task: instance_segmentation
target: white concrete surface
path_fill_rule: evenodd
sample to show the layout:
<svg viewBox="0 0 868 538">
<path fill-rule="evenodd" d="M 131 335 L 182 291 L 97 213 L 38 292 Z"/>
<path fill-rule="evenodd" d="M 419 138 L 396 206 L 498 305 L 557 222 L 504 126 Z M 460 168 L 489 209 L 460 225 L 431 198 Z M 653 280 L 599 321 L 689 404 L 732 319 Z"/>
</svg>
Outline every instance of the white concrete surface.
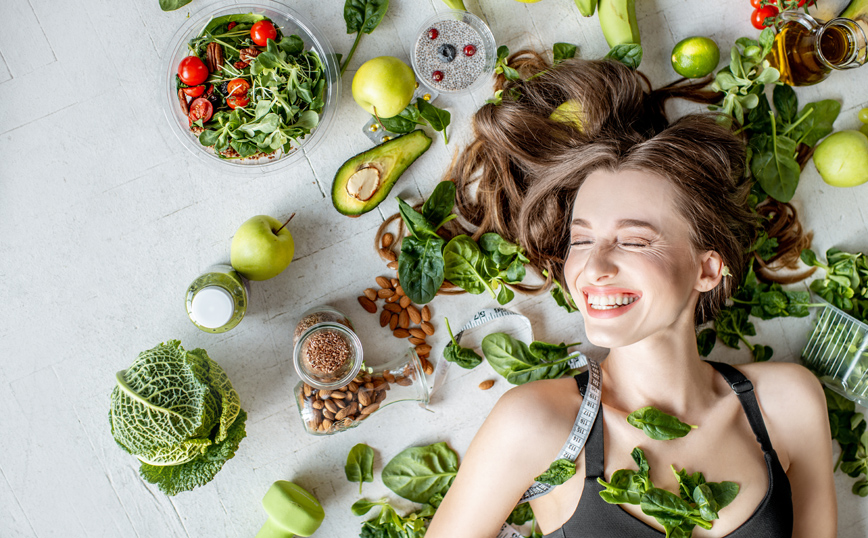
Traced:
<svg viewBox="0 0 868 538">
<path fill-rule="evenodd" d="M 312 305 L 326 302 L 347 312 L 360 328 L 372 364 L 402 349 L 354 299 L 381 274 L 390 274 L 371 248 L 376 227 L 397 208 L 393 200 L 359 219 L 347 219 L 335 212 L 327 195 L 334 172 L 345 159 L 371 145 L 359 130 L 368 117 L 350 98 L 353 71 L 366 59 L 385 54 L 408 58 L 413 33 L 422 20 L 446 6 L 438 0 L 392 0 L 388 16 L 374 34 L 365 36 L 343 81 L 341 104 L 326 141 L 289 170 L 266 177 L 237 176 L 203 164 L 179 145 L 163 119 L 162 52 L 187 15 L 217 3 L 197 0 L 177 12 L 161 13 L 157 0 L 2 0 L 0 10 L 0 299 L 0 537 L 92 537 L 253 536 L 265 519 L 259 500 L 275 479 L 291 479 L 312 491 L 323 502 L 328 517 L 316 536 L 357 536 L 361 522 L 348 508 L 360 496 L 341 470 L 349 448 L 362 441 L 376 448 L 375 484 L 365 484 L 364 497 L 394 497 L 379 480 L 383 464 L 405 447 L 445 440 L 461 455 L 497 397 L 509 387 L 501 378 L 489 392 L 477 390 L 479 381 L 497 377 L 486 364 L 470 372 L 453 368 L 429 413 L 409 404 L 385 409 L 360 427 L 330 438 L 305 434 L 290 392 L 297 380 L 290 361 L 292 329 L 299 314 Z M 188 347 L 203 347 L 226 369 L 249 415 L 246 439 L 213 483 L 170 498 L 139 478 L 137 461 L 113 443 L 106 416 L 115 372 L 128 366 L 140 351 L 176 337 Z M 238 225 L 255 214 L 286 216 L 295 211 L 296 260 L 282 276 L 253 285 L 251 309 L 239 327 L 222 336 L 201 333 L 187 319 L 182 300 L 187 284 L 208 265 L 228 259 L 230 239 Z M 638 9 L 645 54 L 642 69 L 657 86 L 675 79 L 668 60 L 673 44 L 687 35 L 708 35 L 726 52 L 736 37 L 753 34 L 748 1 L 644 0 Z M 499 45 L 548 47 L 559 41 L 578 43 L 582 57 L 598 57 L 608 51 L 596 18 L 582 18 L 570 0 L 525 4 L 507 0 L 466 0 L 469 8 L 489 21 Z M 868 252 L 868 186 L 847 190 L 827 187 L 809 164 L 796 196 L 804 223 L 814 231 L 817 251 L 836 245 Z M 417 200 L 437 182 L 455 150 L 468 138 L 468 118 L 490 93 L 484 89 L 472 95 L 437 100 L 453 113 L 449 147 L 439 138 L 399 182 L 393 194 Z M 868 69 L 834 74 L 825 84 L 797 90 L 802 101 L 833 97 L 843 103 L 836 129 L 857 127 L 856 111 L 868 103 Z M 537 338 L 554 341 L 583 340 L 581 317 L 564 315 L 548 297 L 518 297 L 510 307 L 531 317 Z M 294 0 L 290 6 L 313 20 L 339 52 L 347 53 L 354 37 L 345 34 L 341 0 Z M 795 361 L 805 338 L 806 320 L 757 321 L 761 339 L 775 347 L 777 360 Z M 856 538 L 868 535 L 868 500 L 850 494 L 851 478 L 838 474 L 839 537 Z M 433 340 L 436 358 L 445 343 L 444 315 L 460 326 L 476 309 L 494 304 L 484 296 L 438 297 L 432 304 L 438 331 Z M 750 357 L 718 346 L 715 358 L 738 364 Z M 844 1 L 820 0 L 822 15 L 836 12 Z"/>
</svg>

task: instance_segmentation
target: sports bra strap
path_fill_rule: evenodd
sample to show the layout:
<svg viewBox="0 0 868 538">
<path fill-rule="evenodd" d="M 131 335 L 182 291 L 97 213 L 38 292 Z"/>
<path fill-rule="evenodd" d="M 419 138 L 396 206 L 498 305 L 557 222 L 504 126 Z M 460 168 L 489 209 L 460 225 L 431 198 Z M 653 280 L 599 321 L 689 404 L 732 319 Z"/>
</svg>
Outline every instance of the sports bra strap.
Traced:
<svg viewBox="0 0 868 538">
<path fill-rule="evenodd" d="M 753 384 L 739 370 L 728 364 L 711 361 L 706 361 L 721 374 L 738 397 L 757 440 L 766 454 L 774 452 L 755 394 Z"/>
<path fill-rule="evenodd" d="M 596 479 L 598 477 L 603 477 L 604 467 L 604 448 L 601 422 L 603 421 L 602 413 L 599 413 L 592 427 L 584 448 L 585 466 L 585 474 L 586 478 Z M 575 376 L 580 394 L 584 397 L 589 379 L 589 371 L 587 371 Z"/>
</svg>

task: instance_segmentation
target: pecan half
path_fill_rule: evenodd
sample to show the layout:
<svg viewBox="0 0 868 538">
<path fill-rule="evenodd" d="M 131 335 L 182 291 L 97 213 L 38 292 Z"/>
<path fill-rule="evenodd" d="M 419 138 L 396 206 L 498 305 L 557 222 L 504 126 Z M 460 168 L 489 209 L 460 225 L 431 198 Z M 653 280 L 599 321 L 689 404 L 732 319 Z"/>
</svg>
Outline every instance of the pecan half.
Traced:
<svg viewBox="0 0 868 538">
<path fill-rule="evenodd" d="M 242 69 L 247 68 L 249 64 L 246 62 L 242 61 L 238 61 L 233 64 L 233 66 L 237 69 Z"/>
<path fill-rule="evenodd" d="M 248 63 L 258 56 L 261 52 L 260 50 L 254 47 L 248 47 L 240 50 L 239 52 L 240 60 Z"/>
<path fill-rule="evenodd" d="M 212 42 L 208 44 L 206 51 L 206 64 L 210 72 L 213 73 L 221 70 L 224 63 L 223 47 L 218 43 Z"/>
<path fill-rule="evenodd" d="M 183 90 L 184 89 L 179 89 L 178 92 L 179 103 L 184 114 L 189 116 L 189 109 L 187 101 L 186 95 Z"/>
</svg>

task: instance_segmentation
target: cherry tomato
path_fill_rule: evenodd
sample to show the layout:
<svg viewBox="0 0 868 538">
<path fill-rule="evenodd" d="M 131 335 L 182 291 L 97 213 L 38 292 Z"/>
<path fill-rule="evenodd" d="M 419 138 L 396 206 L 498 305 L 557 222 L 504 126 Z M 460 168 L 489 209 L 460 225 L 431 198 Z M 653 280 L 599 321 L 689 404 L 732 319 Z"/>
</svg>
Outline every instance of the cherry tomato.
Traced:
<svg viewBox="0 0 868 538">
<path fill-rule="evenodd" d="M 190 104 L 188 119 L 191 127 L 195 121 L 201 119 L 203 123 L 207 122 L 212 116 L 213 110 L 213 106 L 209 100 L 205 98 L 197 98 Z"/>
<path fill-rule="evenodd" d="M 253 24 L 250 31 L 251 39 L 258 45 L 263 47 L 267 45 L 267 39 L 276 39 L 277 35 L 276 30 L 272 23 L 266 20 L 260 20 Z"/>
<path fill-rule="evenodd" d="M 249 103 L 249 99 L 246 94 L 242 96 L 230 95 L 226 101 L 228 106 L 232 109 L 245 106 Z"/>
<path fill-rule="evenodd" d="M 751 18 L 751 22 L 755 28 L 761 30 L 769 26 L 764 23 L 767 18 L 774 18 L 778 13 L 778 9 L 773 6 L 767 6 L 762 8 L 754 10 Z"/>
<path fill-rule="evenodd" d="M 178 70 L 178 76 L 184 84 L 191 86 L 196 86 L 202 84 L 209 77 L 209 71 L 201 59 L 196 56 L 187 56 L 180 62 Z"/>
<path fill-rule="evenodd" d="M 240 97 L 246 96 L 249 89 L 251 85 L 244 79 L 240 78 L 236 78 L 227 83 L 227 96 L 231 96 Z"/>
<path fill-rule="evenodd" d="M 183 88 L 183 92 L 187 95 L 194 98 L 200 96 L 204 93 L 205 89 L 205 85 L 196 86 L 185 88 Z"/>
<path fill-rule="evenodd" d="M 762 4 L 763 0 L 750 0 L 750 4 L 753 8 L 758 9 L 762 7 Z"/>
</svg>

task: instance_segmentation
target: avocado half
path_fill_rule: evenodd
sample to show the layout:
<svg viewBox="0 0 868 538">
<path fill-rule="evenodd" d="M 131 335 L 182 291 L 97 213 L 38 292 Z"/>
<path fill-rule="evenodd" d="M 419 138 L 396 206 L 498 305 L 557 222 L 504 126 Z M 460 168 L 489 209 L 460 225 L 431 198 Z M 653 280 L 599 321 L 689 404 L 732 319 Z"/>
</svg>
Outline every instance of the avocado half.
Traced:
<svg viewBox="0 0 868 538">
<path fill-rule="evenodd" d="M 342 214 L 350 216 L 357 216 L 372 210 L 387 197 L 395 183 L 409 166 L 430 147 L 432 141 L 421 129 L 397 137 L 348 159 L 338 170 L 333 181 L 332 190 L 332 199 L 334 207 Z"/>
</svg>

